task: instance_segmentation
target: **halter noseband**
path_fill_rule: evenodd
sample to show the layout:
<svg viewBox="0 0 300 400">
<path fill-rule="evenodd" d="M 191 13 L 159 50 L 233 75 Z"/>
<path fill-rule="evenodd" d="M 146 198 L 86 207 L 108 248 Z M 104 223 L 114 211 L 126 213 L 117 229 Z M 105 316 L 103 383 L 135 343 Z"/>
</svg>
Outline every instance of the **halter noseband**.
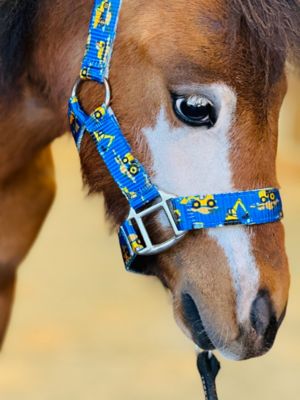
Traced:
<svg viewBox="0 0 300 400">
<path fill-rule="evenodd" d="M 108 81 L 109 65 L 116 33 L 121 4 L 121 0 L 95 0 L 90 23 L 88 40 L 80 74 L 80 78 L 76 83 L 69 104 L 69 114 L 71 130 L 79 151 L 83 137 L 86 132 L 92 137 L 98 152 L 105 163 L 112 177 L 130 204 L 130 214 L 120 228 L 119 238 L 126 269 L 138 272 L 133 265 L 138 256 L 158 254 L 168 249 L 178 242 L 188 231 L 209 228 L 213 228 L 238 224 L 249 225 L 264 224 L 278 221 L 283 217 L 281 200 L 279 190 L 275 188 L 266 188 L 239 192 L 178 197 L 164 192 L 153 185 L 144 167 L 133 155 L 130 147 L 122 132 L 115 115 L 110 107 L 110 89 Z M 85 113 L 80 104 L 77 94 L 78 84 L 83 80 L 92 80 L 105 85 L 106 91 L 105 103 L 89 115 Z M 144 218 L 153 214 L 159 210 L 164 210 L 173 231 L 173 237 L 164 243 L 158 244 L 153 244 L 144 222 Z"/>
</svg>

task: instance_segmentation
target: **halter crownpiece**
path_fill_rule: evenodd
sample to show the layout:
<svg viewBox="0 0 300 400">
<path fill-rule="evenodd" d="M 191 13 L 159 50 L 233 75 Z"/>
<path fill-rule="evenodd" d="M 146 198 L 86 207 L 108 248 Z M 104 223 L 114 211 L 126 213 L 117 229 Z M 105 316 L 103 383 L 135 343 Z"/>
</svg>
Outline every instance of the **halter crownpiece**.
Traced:
<svg viewBox="0 0 300 400">
<path fill-rule="evenodd" d="M 88 40 L 80 74 L 80 80 L 76 82 L 69 104 L 69 115 L 71 130 L 79 151 L 83 137 L 87 132 L 92 138 L 99 155 L 103 160 L 111 175 L 130 205 L 130 214 L 120 228 L 119 238 L 126 269 L 135 271 L 133 265 L 137 257 L 161 253 L 174 245 L 190 230 L 206 229 L 238 224 L 249 225 L 265 224 L 278 221 L 283 217 L 281 200 L 279 190 L 275 188 L 266 188 L 254 190 L 220 194 L 206 194 L 183 197 L 177 197 L 159 190 L 152 182 L 144 167 L 133 155 L 130 147 L 110 106 L 110 90 L 108 81 L 109 65 L 116 33 L 121 4 L 121 0 L 95 0 L 90 23 Z M 89 116 L 82 108 L 77 95 L 78 82 L 85 80 L 93 80 L 105 85 L 106 91 L 106 101 Z M 153 244 L 144 222 L 145 217 L 153 216 L 158 210 L 163 210 L 168 218 L 169 224 L 173 232 L 173 237 L 164 243 L 158 244 Z"/>
</svg>

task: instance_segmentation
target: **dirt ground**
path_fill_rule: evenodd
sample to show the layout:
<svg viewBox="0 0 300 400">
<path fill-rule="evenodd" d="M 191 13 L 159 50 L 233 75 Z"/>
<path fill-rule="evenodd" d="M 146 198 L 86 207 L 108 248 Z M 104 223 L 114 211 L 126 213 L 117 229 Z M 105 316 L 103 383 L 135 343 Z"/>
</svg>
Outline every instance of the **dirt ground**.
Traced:
<svg viewBox="0 0 300 400">
<path fill-rule="evenodd" d="M 181 400 L 203 399 L 202 389 L 195 367 L 194 347 L 183 335 L 173 321 L 171 305 L 168 295 L 155 279 L 130 275 L 124 271 L 115 235 L 109 236 L 109 229 L 104 220 L 102 202 L 97 198 L 86 198 L 80 178 L 78 157 L 71 138 L 65 137 L 56 141 L 53 147 L 57 172 L 58 192 L 56 200 L 45 225 L 34 247 L 20 269 L 15 307 L 5 346 L 0 361 L 0 397 L 5 400 L 84 400 L 88 399 L 123 400 Z M 299 267 L 300 255 L 299 237 L 300 223 L 300 167 L 292 162 L 280 161 L 279 166 L 280 180 L 282 185 L 286 212 L 287 247 L 292 271 L 292 283 L 288 313 L 273 350 L 262 358 L 240 363 L 226 361 L 221 358 L 223 368 L 218 383 L 221 400 L 247 399 L 295 400 L 299 398 L 300 386 L 300 271 Z"/>
</svg>

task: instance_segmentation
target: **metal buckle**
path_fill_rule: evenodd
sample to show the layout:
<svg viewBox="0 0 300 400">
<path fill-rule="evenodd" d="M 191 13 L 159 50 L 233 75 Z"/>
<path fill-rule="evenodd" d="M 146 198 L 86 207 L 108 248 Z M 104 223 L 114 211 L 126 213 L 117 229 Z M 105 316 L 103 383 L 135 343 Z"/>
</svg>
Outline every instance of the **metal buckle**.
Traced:
<svg viewBox="0 0 300 400">
<path fill-rule="evenodd" d="M 145 245 L 144 249 L 139 250 L 135 250 L 137 254 L 143 256 L 155 255 L 165 251 L 170 248 L 183 238 L 187 232 L 178 230 L 177 226 L 175 221 L 168 201 L 174 197 L 174 196 L 159 190 L 161 201 L 150 206 L 142 211 L 138 212 L 131 208 L 129 214 L 128 219 L 131 223 L 135 222 L 138 227 L 143 241 Z M 143 218 L 160 209 L 164 210 L 169 222 L 170 226 L 174 232 L 174 236 L 168 240 L 160 244 L 153 244 L 143 221 Z"/>
<path fill-rule="evenodd" d="M 108 79 L 104 78 L 103 81 L 103 82 L 105 89 L 105 98 L 104 105 L 108 108 L 110 104 L 111 100 L 111 92 L 110 85 Z M 79 77 L 78 77 L 73 87 L 71 96 L 74 97 L 78 97 L 77 93 L 78 91 L 79 85 L 86 81 L 84 80 L 83 80 Z M 96 82 L 98 83 L 100 82 L 94 81 L 92 82 Z"/>
</svg>

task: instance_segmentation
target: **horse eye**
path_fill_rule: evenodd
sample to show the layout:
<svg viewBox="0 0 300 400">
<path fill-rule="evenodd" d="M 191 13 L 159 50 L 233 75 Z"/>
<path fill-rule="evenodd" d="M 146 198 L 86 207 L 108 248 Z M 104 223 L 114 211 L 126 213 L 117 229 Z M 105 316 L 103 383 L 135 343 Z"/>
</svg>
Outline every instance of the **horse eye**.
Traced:
<svg viewBox="0 0 300 400">
<path fill-rule="evenodd" d="M 182 96 L 172 95 L 173 99 L 173 108 L 176 115 L 181 121 L 188 125 L 201 127 L 202 126 L 209 128 L 213 127 L 217 120 L 217 115 L 215 107 L 213 103 L 207 98 L 203 96 L 198 95 L 194 95 L 189 97 Z"/>
</svg>

